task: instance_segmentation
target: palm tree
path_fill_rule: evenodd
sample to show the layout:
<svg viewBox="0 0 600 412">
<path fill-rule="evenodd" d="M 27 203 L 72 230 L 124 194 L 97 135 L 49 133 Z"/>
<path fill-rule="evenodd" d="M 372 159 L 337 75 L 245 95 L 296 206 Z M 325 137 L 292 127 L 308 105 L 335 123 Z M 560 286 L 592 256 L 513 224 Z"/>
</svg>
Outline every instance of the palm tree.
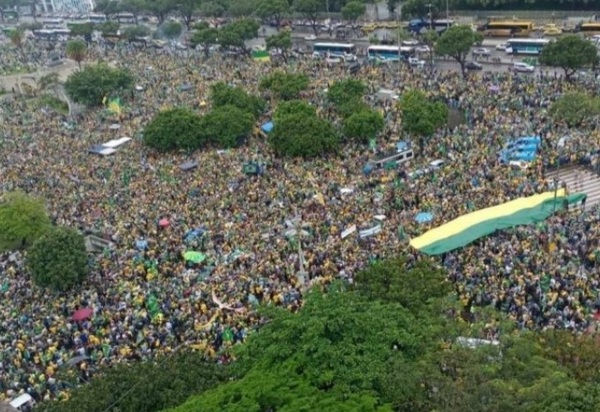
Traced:
<svg viewBox="0 0 600 412">
<path fill-rule="evenodd" d="M 81 69 L 81 63 L 85 58 L 87 50 L 86 43 L 82 40 L 76 39 L 68 42 L 66 46 L 66 56 L 77 62 L 80 69 Z"/>
</svg>

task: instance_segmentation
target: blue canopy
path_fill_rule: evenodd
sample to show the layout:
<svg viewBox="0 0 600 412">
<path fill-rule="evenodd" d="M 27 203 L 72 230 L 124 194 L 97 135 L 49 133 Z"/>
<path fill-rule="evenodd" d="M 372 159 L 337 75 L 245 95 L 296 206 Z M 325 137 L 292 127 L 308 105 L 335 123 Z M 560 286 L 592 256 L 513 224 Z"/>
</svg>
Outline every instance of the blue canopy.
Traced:
<svg viewBox="0 0 600 412">
<path fill-rule="evenodd" d="M 429 212 L 421 212 L 417 214 L 415 218 L 415 221 L 419 223 L 426 223 L 431 221 L 432 219 L 433 221 L 433 214 Z"/>
<path fill-rule="evenodd" d="M 269 121 L 270 122 L 264 123 L 261 127 L 262 131 L 266 132 L 264 133 L 269 133 L 272 131 L 273 127 L 273 123 Z"/>
</svg>

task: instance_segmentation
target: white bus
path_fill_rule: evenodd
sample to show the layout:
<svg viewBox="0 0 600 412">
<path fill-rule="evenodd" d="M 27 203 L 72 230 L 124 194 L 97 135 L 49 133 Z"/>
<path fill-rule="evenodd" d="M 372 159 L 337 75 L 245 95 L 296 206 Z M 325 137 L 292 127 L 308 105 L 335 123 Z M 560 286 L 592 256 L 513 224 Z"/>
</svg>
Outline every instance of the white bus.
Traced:
<svg viewBox="0 0 600 412">
<path fill-rule="evenodd" d="M 136 22 L 135 17 L 132 13 L 118 13 L 114 18 L 114 20 L 118 21 L 120 23 L 128 24 L 132 24 Z"/>
<path fill-rule="evenodd" d="M 46 18 L 41 20 L 41 24 L 45 26 L 51 25 L 52 26 L 57 26 L 62 25 L 63 21 L 62 19 L 58 18 Z"/>
<path fill-rule="evenodd" d="M 87 20 L 88 22 L 93 23 L 102 23 L 106 22 L 106 16 L 102 14 L 89 14 Z"/>
<path fill-rule="evenodd" d="M 368 47 L 367 51 L 367 55 L 369 60 L 381 60 L 386 61 L 397 62 L 402 60 L 406 61 L 410 57 L 414 55 L 414 49 L 410 47 L 404 46 L 400 47 L 396 46 L 373 45 Z"/>
<path fill-rule="evenodd" d="M 356 59 L 356 47 L 354 44 L 338 43 L 315 43 L 313 46 L 313 52 L 321 57 L 338 57 L 343 58 L 347 61 L 352 61 Z"/>
<path fill-rule="evenodd" d="M 539 55 L 544 47 L 552 41 L 548 39 L 540 39 L 518 38 L 515 38 L 507 40 L 505 50 L 507 54 L 520 55 Z"/>
</svg>

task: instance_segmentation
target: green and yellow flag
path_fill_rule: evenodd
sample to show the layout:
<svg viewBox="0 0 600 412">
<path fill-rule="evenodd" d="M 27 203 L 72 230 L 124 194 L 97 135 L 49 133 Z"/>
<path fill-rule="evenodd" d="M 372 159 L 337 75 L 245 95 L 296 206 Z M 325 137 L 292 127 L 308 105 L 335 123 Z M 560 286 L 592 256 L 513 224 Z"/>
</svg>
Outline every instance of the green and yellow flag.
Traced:
<svg viewBox="0 0 600 412">
<path fill-rule="evenodd" d="M 495 206 L 479 210 L 462 216 L 441 226 L 431 230 L 418 237 L 411 240 L 410 245 L 416 249 L 428 255 L 437 255 L 461 248 L 478 239 L 498 231 L 520 225 L 526 225 L 541 222 L 548 218 L 556 211 L 561 209 L 567 204 L 575 204 L 582 201 L 587 195 L 581 193 L 568 196 L 563 188 L 555 192 L 551 191 L 540 194 L 514 200 Z"/>
<path fill-rule="evenodd" d="M 268 51 L 266 50 L 256 50 L 252 52 L 252 56 L 253 60 L 258 61 L 270 61 L 270 56 Z"/>
<path fill-rule="evenodd" d="M 118 98 L 114 98 L 116 99 L 113 99 L 109 102 L 107 107 L 109 112 L 119 115 L 122 113 L 122 104 L 120 99 Z"/>
</svg>

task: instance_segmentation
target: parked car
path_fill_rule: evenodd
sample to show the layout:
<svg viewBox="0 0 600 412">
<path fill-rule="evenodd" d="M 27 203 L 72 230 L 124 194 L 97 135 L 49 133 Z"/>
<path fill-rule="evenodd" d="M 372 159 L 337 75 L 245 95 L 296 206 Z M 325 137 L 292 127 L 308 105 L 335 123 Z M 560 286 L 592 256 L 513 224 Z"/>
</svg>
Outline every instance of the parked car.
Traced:
<svg viewBox="0 0 600 412">
<path fill-rule="evenodd" d="M 506 51 L 508 45 L 506 44 L 508 43 L 501 43 L 497 45 L 496 45 L 495 49 L 499 51 Z"/>
<path fill-rule="evenodd" d="M 431 50 L 429 46 L 425 45 L 414 48 L 416 49 L 414 50 L 419 53 L 429 53 Z"/>
<path fill-rule="evenodd" d="M 426 63 L 424 60 L 413 57 L 411 57 L 408 59 L 409 65 L 422 68 L 424 67 Z"/>
<path fill-rule="evenodd" d="M 490 55 L 491 54 L 489 49 L 485 48 L 474 48 L 472 52 L 473 56 L 489 57 Z"/>
<path fill-rule="evenodd" d="M 467 63 L 466 61 L 465 68 L 468 70 L 482 70 L 483 68 L 482 64 L 479 63 L 474 61 L 468 61 Z"/>
<path fill-rule="evenodd" d="M 304 40 L 309 41 L 313 41 L 317 39 L 316 35 L 312 34 L 310 35 L 308 35 L 304 37 Z"/>
<path fill-rule="evenodd" d="M 557 27 L 552 27 L 554 28 L 549 28 L 543 31 L 543 35 L 547 37 L 551 37 L 558 36 L 562 35 L 563 32 L 562 29 L 561 29 Z"/>
<path fill-rule="evenodd" d="M 403 42 L 402 40 L 402 45 L 405 46 L 418 46 L 419 44 L 420 43 L 416 40 L 404 40 Z"/>
<path fill-rule="evenodd" d="M 510 71 L 517 72 L 532 73 L 535 71 L 535 67 L 529 64 L 522 62 L 516 62 L 510 67 L 509 68 Z"/>
</svg>

